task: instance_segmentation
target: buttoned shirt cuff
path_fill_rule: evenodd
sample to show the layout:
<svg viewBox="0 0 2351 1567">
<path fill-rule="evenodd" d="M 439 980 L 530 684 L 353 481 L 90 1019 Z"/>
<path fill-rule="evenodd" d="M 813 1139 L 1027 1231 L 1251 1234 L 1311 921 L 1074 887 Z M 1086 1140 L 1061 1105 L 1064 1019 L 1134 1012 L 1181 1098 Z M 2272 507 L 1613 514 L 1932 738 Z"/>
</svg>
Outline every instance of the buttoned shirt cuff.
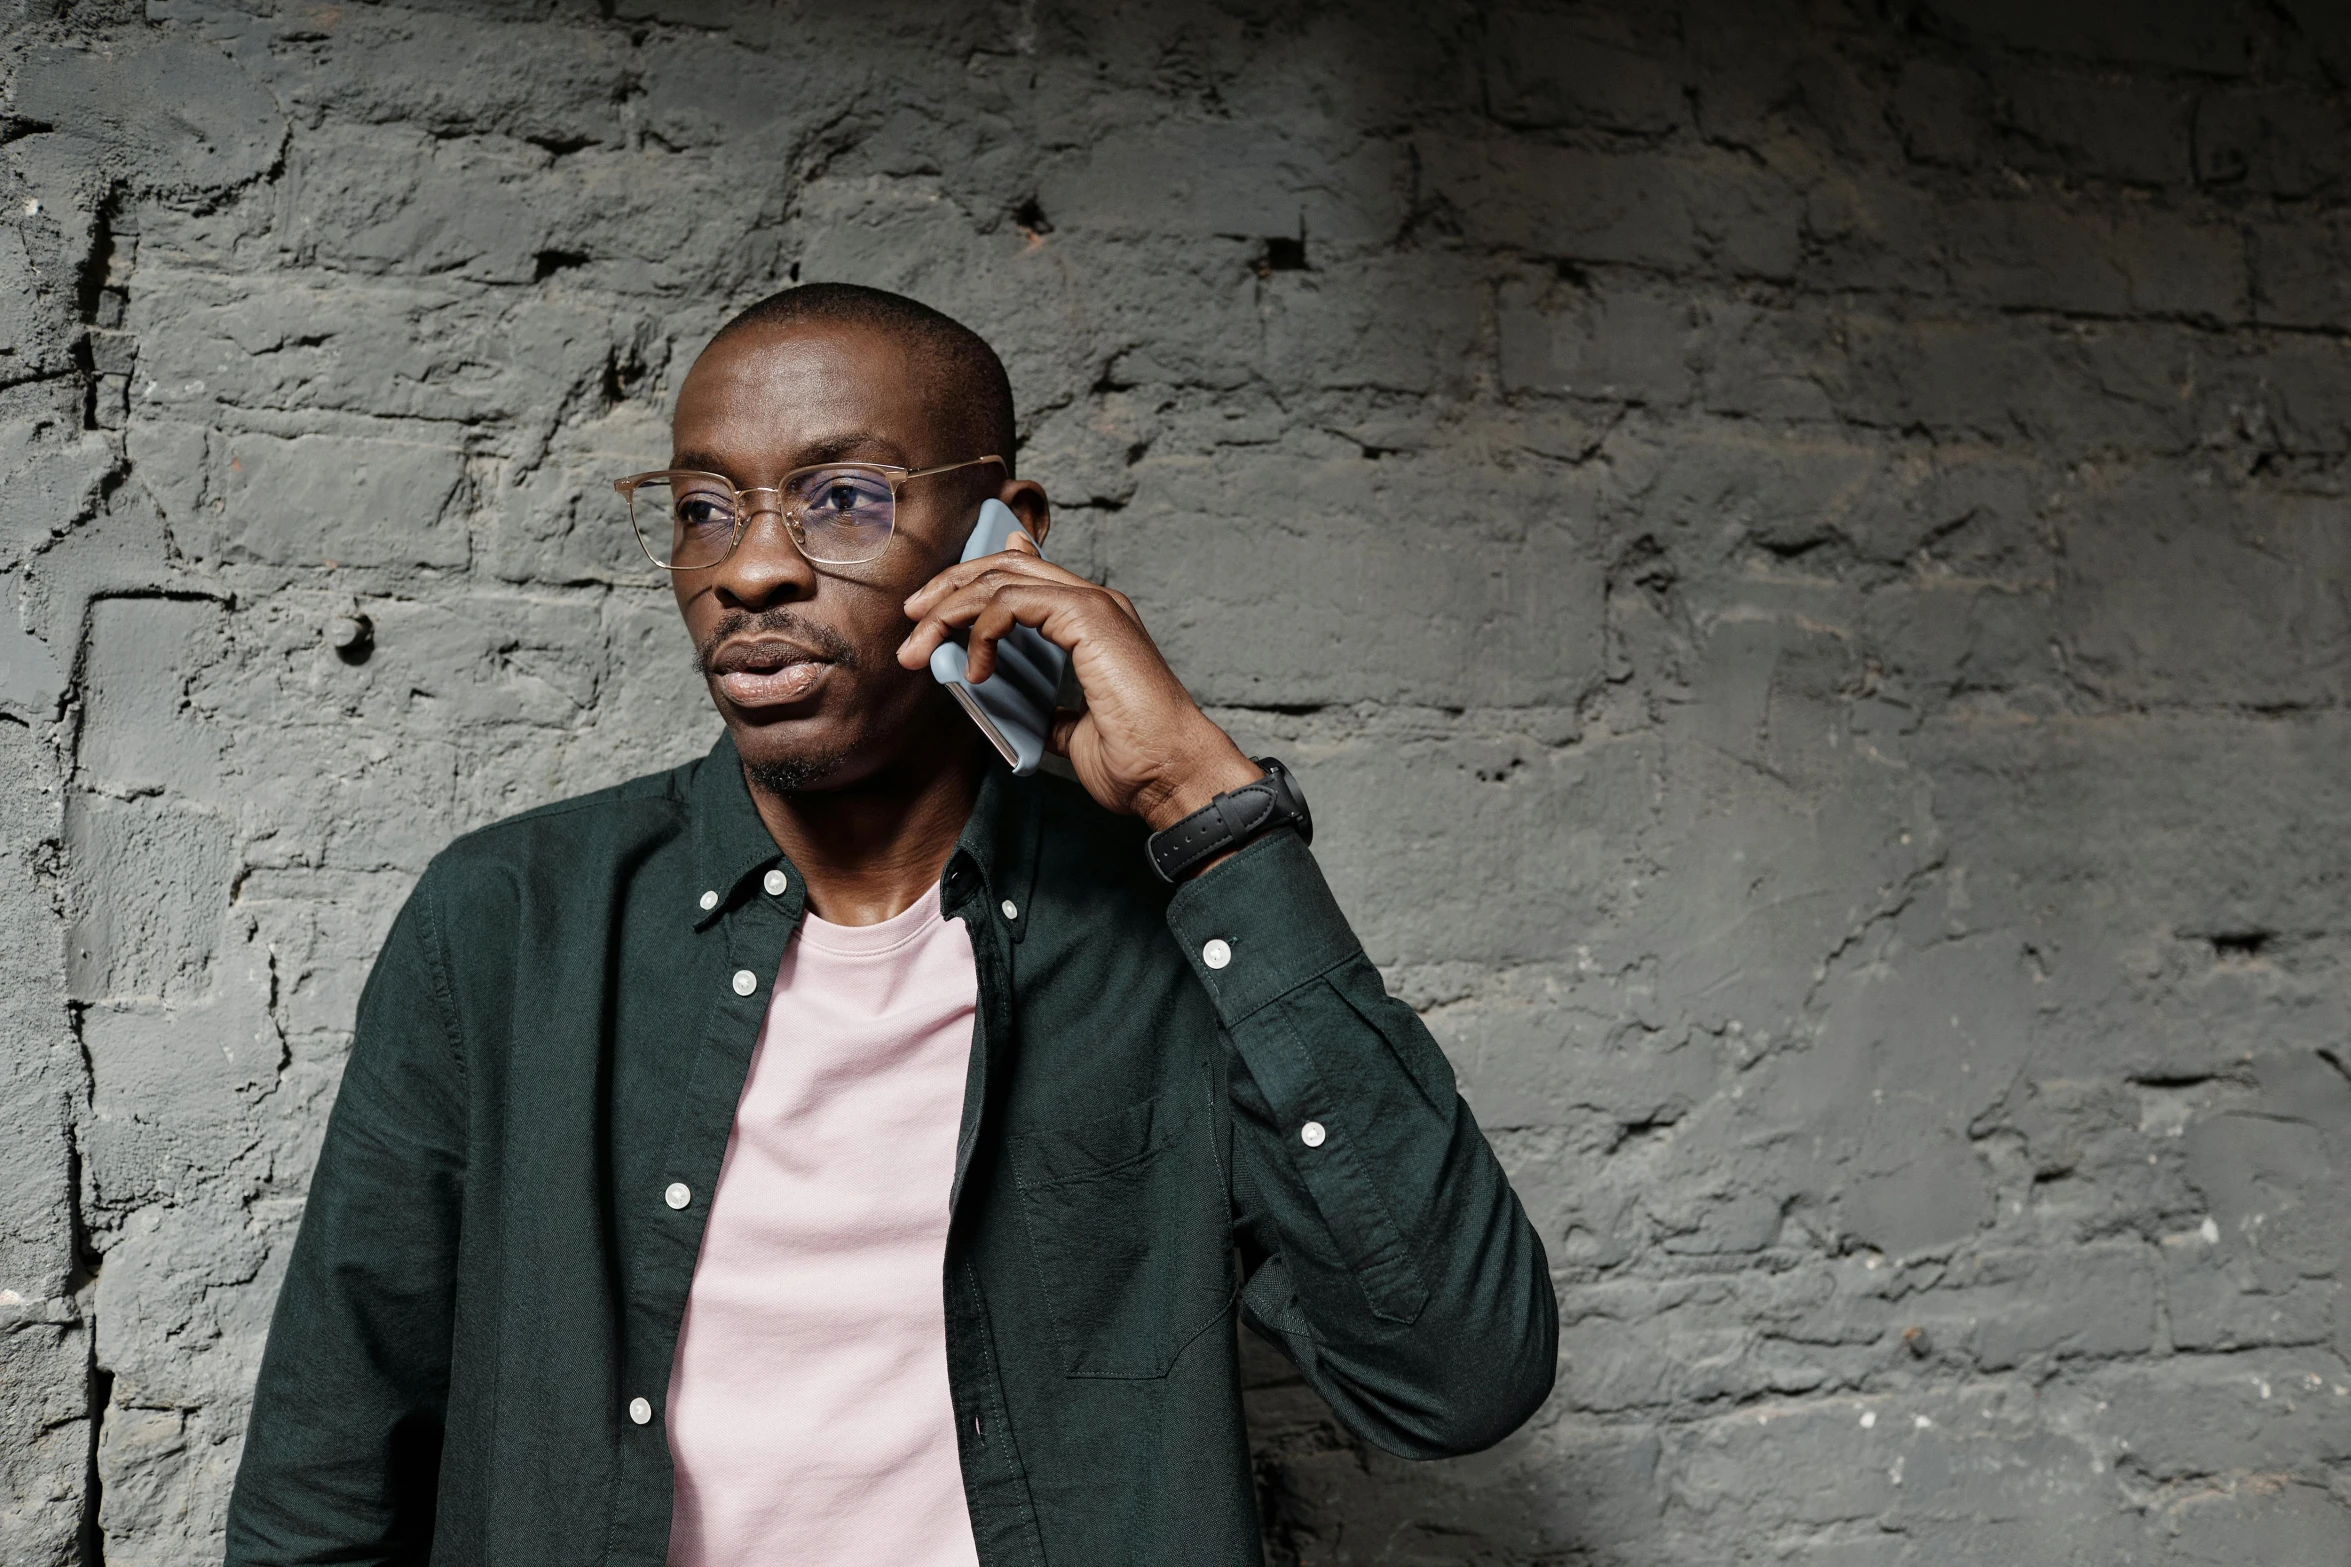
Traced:
<svg viewBox="0 0 2351 1567">
<path fill-rule="evenodd" d="M 1286 826 L 1257 839 L 1218 865 L 1184 883 L 1170 903 L 1166 918 L 1190 965 L 1206 989 L 1223 1025 L 1229 1030 L 1272 1001 L 1356 955 L 1361 949 L 1307 845 Z"/>
</svg>

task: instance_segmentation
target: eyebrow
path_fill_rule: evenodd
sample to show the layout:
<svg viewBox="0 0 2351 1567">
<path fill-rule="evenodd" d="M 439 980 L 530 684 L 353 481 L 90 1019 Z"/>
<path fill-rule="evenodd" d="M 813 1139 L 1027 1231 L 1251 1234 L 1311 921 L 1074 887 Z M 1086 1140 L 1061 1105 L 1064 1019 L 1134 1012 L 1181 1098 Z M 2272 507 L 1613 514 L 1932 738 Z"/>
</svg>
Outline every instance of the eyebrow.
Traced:
<svg viewBox="0 0 2351 1567">
<path fill-rule="evenodd" d="M 853 458 L 882 465 L 912 469 L 901 449 L 891 440 L 872 432 L 852 432 L 817 441 L 795 453 L 787 471 Z M 734 470 L 725 460 L 713 453 L 698 450 L 673 453 L 670 468 L 710 473 L 736 480 Z M 866 455 L 878 451 L 887 456 Z"/>
</svg>

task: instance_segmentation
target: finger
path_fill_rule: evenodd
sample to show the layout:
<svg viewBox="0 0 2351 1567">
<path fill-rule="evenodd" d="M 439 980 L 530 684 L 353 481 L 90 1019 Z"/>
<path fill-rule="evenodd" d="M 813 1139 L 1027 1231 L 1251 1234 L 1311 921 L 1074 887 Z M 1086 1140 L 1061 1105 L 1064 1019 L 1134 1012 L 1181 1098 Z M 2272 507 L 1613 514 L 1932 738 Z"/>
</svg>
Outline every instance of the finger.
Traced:
<svg viewBox="0 0 2351 1567">
<path fill-rule="evenodd" d="M 1034 601 L 1075 606 L 1100 604 L 1104 595 L 1090 585 L 1033 580 L 1012 572 L 988 572 L 933 601 L 917 621 L 915 634 L 935 622 L 951 630 L 971 623 L 985 606 L 1000 596 L 1008 596 L 1016 602 Z"/>
<path fill-rule="evenodd" d="M 909 669 L 922 667 L 935 649 L 959 628 L 972 625 L 988 607 L 1002 600 L 1020 622 L 1038 628 L 1059 646 L 1072 647 L 1077 639 L 1074 629 L 1088 603 L 1099 598 L 1097 591 L 1084 587 L 1076 591 L 1051 583 L 1026 583 L 1002 578 L 971 583 L 935 604 L 920 618 L 898 651 L 899 662 Z M 982 649 L 976 637 L 966 641 L 971 671 L 966 677 L 976 683 L 993 662 L 981 660 Z M 1049 624 L 1060 610 L 1060 627 Z"/>
<path fill-rule="evenodd" d="M 1066 710 L 1056 713 L 1046 743 L 1046 749 L 1053 754 L 1066 757 L 1070 754 L 1070 745 L 1075 732 L 1085 721 L 1088 715 L 1083 712 Z"/>
<path fill-rule="evenodd" d="M 1011 550 L 950 566 L 938 574 L 906 600 L 904 607 L 909 618 L 920 618 L 939 599 L 966 586 L 992 572 L 1010 573 L 1025 579 L 1102 591 L 1081 577 L 1034 554 Z"/>
<path fill-rule="evenodd" d="M 1073 649 L 1082 636 L 1082 627 L 1091 607 L 1054 588 L 1021 587 L 995 592 L 967 624 L 967 679 L 976 684 L 989 678 L 998 667 L 997 643 L 1019 625 L 1032 627 L 1058 646 Z"/>
<path fill-rule="evenodd" d="M 1021 623 L 1021 618 L 1005 595 L 997 594 L 970 623 L 966 646 L 968 655 L 966 679 L 975 684 L 985 681 L 994 673 L 997 665 L 996 646 L 999 639 Z"/>
<path fill-rule="evenodd" d="M 951 566 L 935 576 L 906 600 L 904 608 L 911 619 L 926 613 L 939 600 L 995 573 L 1009 573 L 1032 579 L 1077 584 L 1082 580 L 1033 556 L 1007 551 Z"/>
<path fill-rule="evenodd" d="M 896 653 L 901 665 L 910 669 L 921 667 L 936 648 L 972 619 L 992 594 L 992 590 L 966 584 L 930 605 L 927 612 L 918 617 Z"/>
</svg>

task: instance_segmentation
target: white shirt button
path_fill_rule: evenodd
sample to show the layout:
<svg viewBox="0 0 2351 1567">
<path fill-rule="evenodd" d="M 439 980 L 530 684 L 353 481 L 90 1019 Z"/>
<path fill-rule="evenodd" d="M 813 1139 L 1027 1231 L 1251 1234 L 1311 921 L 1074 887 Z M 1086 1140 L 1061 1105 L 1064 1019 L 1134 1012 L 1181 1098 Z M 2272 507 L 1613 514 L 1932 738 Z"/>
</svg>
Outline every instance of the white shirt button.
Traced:
<svg viewBox="0 0 2351 1567">
<path fill-rule="evenodd" d="M 737 995 L 748 997 L 756 990 L 758 981 L 753 972 L 747 969 L 740 969 L 735 972 L 732 979 L 732 988 Z"/>
<path fill-rule="evenodd" d="M 629 1417 L 634 1424 L 643 1425 L 650 1423 L 652 1416 L 652 1409 L 648 1400 L 642 1397 L 636 1397 L 631 1400 L 628 1406 Z"/>
<path fill-rule="evenodd" d="M 1232 951 L 1228 943 L 1222 939 L 1212 939 L 1204 944 L 1201 954 L 1202 960 L 1209 969 L 1221 970 L 1230 964 L 1232 957 Z"/>
<path fill-rule="evenodd" d="M 715 908 L 720 900 L 720 894 L 715 890 L 706 890 L 699 898 L 699 905 L 702 910 L 707 911 Z"/>
<path fill-rule="evenodd" d="M 1302 1125 L 1299 1135 L 1303 1144 L 1310 1148 L 1320 1147 L 1325 1142 L 1327 1135 L 1326 1128 L 1318 1121 L 1309 1120 Z"/>
<path fill-rule="evenodd" d="M 684 1182 L 672 1182 L 664 1191 L 664 1201 L 671 1210 L 682 1210 L 689 1206 L 692 1196 L 690 1187 Z"/>
<path fill-rule="evenodd" d="M 1000 905 L 1000 909 L 1003 916 L 1007 921 L 1015 921 L 1018 916 L 1018 907 L 1012 900 L 1006 899 Z"/>
<path fill-rule="evenodd" d="M 763 886 L 766 893 L 771 896 L 780 896 L 787 890 L 789 883 L 787 874 L 779 869 L 770 869 L 763 878 Z"/>
</svg>

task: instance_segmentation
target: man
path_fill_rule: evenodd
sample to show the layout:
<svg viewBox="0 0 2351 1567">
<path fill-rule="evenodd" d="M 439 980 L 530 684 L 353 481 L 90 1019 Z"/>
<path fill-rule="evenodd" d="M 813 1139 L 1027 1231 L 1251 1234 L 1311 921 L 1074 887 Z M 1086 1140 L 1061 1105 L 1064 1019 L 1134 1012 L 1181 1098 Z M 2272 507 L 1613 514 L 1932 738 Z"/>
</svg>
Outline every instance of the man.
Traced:
<svg viewBox="0 0 2351 1567">
<path fill-rule="evenodd" d="M 781 293 L 733 320 L 697 359 L 678 395 L 671 472 L 624 481 L 647 552 L 668 571 L 726 733 L 702 761 L 474 832 L 433 861 L 374 968 L 267 1349 L 228 1527 L 232 1563 L 1241 1563 L 1260 1559 L 1231 1314 L 1271 1340 L 1362 1437 L 1413 1458 L 1474 1451 L 1513 1431 L 1549 1391 L 1557 1330 L 1544 1253 L 1418 1018 L 1385 994 L 1310 858 L 1294 783 L 1248 760 L 1186 694 L 1125 598 L 1048 563 L 1031 546 L 957 565 L 982 500 L 1001 499 L 1040 543 L 1051 525 L 1044 489 L 1015 475 L 1012 396 L 997 356 L 963 326 L 898 295 L 830 284 Z M 1079 783 L 1012 775 L 925 667 L 943 637 L 965 635 L 976 682 L 1016 621 L 1068 651 L 1084 700 L 1053 735 Z"/>
</svg>

